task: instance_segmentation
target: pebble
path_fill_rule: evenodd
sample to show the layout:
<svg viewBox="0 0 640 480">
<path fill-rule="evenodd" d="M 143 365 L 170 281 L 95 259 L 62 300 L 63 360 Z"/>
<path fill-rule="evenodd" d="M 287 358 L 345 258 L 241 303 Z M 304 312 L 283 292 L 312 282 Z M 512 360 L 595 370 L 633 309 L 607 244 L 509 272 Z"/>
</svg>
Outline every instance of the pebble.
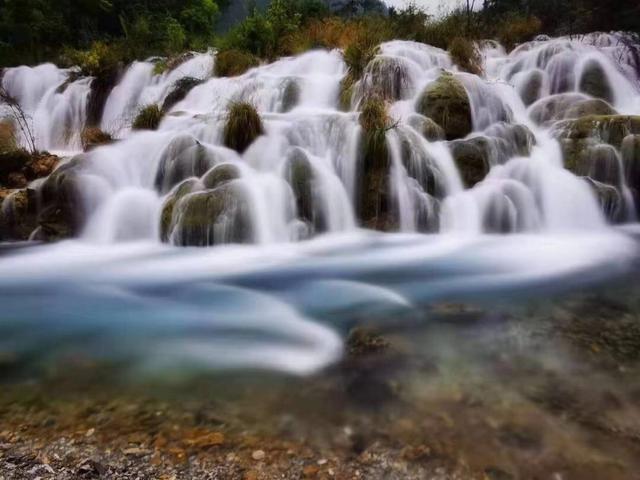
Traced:
<svg viewBox="0 0 640 480">
<path fill-rule="evenodd" d="M 257 461 L 259 461 L 264 459 L 266 455 L 264 451 L 262 450 L 257 450 L 252 453 L 252 458 Z"/>
</svg>

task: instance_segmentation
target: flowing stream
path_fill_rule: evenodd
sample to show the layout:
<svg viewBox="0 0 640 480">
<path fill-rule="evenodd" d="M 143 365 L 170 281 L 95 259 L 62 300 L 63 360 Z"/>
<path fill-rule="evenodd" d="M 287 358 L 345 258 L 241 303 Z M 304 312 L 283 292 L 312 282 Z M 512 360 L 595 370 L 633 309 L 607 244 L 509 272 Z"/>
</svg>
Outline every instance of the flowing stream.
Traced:
<svg viewBox="0 0 640 480">
<path fill-rule="evenodd" d="M 4 320 L 0 325 L 0 344 L 29 358 L 44 345 L 79 348 L 95 355 L 130 359 L 133 366 L 144 369 L 183 365 L 216 368 L 256 367 L 305 374 L 330 364 L 342 356 L 342 336 L 356 313 L 382 321 L 394 316 L 409 317 L 415 308 L 441 299 L 475 297 L 491 298 L 577 288 L 629 271 L 637 254 L 634 194 L 619 150 L 614 151 L 616 186 L 618 216 L 615 227 L 589 182 L 564 168 L 561 145 L 554 133 L 566 110 L 597 95 L 586 72 L 598 72 L 608 85 L 607 106 L 624 115 L 640 114 L 640 63 L 616 33 L 573 38 L 537 39 L 508 54 L 496 42 L 483 43 L 484 75 L 460 72 L 445 51 L 409 41 L 386 42 L 355 88 L 348 112 L 339 109 L 340 84 L 347 72 L 340 51 L 313 51 L 252 69 L 238 78 L 214 78 L 215 53 L 196 54 L 169 73 L 155 74 L 153 61 L 130 64 L 107 97 L 99 126 L 119 140 L 83 154 L 80 186 L 86 217 L 79 238 L 48 246 L 5 251 L 0 259 L 0 301 Z M 92 80 L 51 65 L 7 69 L 1 83 L 31 117 L 38 147 L 69 158 L 80 153 Z M 389 200 L 398 217 L 398 232 L 382 233 L 364 230 L 356 210 L 362 133 L 357 111 L 363 97 L 376 88 L 385 91 L 394 127 L 387 131 Z M 452 142 L 425 139 L 420 129 L 425 119 L 415 108 L 424 89 L 439 78 L 443 69 L 452 71 L 469 96 L 474 131 L 464 141 L 481 139 L 488 148 L 489 174 L 471 188 L 465 188 L 464 173 L 454 158 Z M 234 170 L 237 199 L 224 215 L 199 229 L 188 228 L 190 203 L 207 192 L 207 177 L 223 167 Z M 265 132 L 242 154 L 223 146 L 223 134 L 229 102 L 252 102 L 262 117 Z M 201 82 L 167 112 L 157 131 L 131 131 L 131 121 L 143 105 L 162 104 L 182 77 L 193 77 Z M 311 172 L 308 218 L 302 218 L 290 180 L 292 158 L 304 157 Z M 186 180 L 191 182 L 187 200 L 177 204 L 164 243 L 160 221 L 165 203 Z M 517 148 L 514 125 L 526 130 L 526 154 Z M 234 236 L 240 216 L 246 231 L 240 240 Z M 563 109 L 549 102 L 560 97 L 568 102 Z M 216 245 L 205 249 L 193 245 Z"/>
</svg>

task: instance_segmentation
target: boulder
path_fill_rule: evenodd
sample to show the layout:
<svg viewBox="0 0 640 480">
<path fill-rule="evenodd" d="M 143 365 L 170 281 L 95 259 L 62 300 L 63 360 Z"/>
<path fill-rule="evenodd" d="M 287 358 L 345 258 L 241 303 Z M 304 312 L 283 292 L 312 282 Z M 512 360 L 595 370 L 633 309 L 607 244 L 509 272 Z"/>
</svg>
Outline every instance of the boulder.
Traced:
<svg viewBox="0 0 640 480">
<path fill-rule="evenodd" d="M 231 163 L 222 163 L 215 166 L 211 169 L 203 176 L 201 181 L 205 189 L 213 189 L 240 178 L 241 174 L 239 167 Z"/>
<path fill-rule="evenodd" d="M 443 128 L 439 126 L 436 122 L 431 119 L 418 114 L 414 114 L 409 118 L 408 122 L 413 128 L 424 136 L 428 141 L 432 142 L 444 140 L 446 135 Z"/>
<path fill-rule="evenodd" d="M 285 113 L 291 111 L 299 103 L 300 95 L 300 87 L 295 79 L 286 79 L 282 91 L 281 103 L 280 112 Z"/>
<path fill-rule="evenodd" d="M 579 90 L 593 97 L 599 98 L 607 102 L 611 103 L 615 100 L 614 93 L 606 73 L 600 62 L 596 60 L 590 60 L 585 65 L 579 80 Z"/>
<path fill-rule="evenodd" d="M 544 82 L 544 72 L 538 69 L 531 72 L 523 82 L 519 85 L 518 91 L 525 105 L 529 106 L 539 100 L 542 94 L 542 90 Z"/>
<path fill-rule="evenodd" d="M 161 240 L 164 242 L 169 242 L 175 225 L 175 219 L 174 214 L 176 205 L 183 197 L 192 192 L 200 190 L 201 185 L 198 179 L 194 178 L 189 178 L 176 186 L 164 202 L 161 213 L 160 226 L 160 230 Z"/>
<path fill-rule="evenodd" d="M 216 163 L 216 154 L 209 148 L 203 145 L 190 135 L 182 134 L 175 137 L 168 145 L 162 154 L 156 174 L 155 183 L 156 188 L 162 193 L 168 192 L 176 185 L 187 178 L 194 177 L 200 177 L 209 171 Z"/>
<path fill-rule="evenodd" d="M 631 190 L 636 204 L 636 209 L 640 209 L 640 135 L 628 135 L 623 140 L 621 149 L 622 161 L 624 169 L 626 183 Z"/>
<path fill-rule="evenodd" d="M 411 95 L 408 68 L 405 60 L 399 57 L 383 55 L 377 55 L 369 62 L 364 71 L 362 79 L 358 84 L 356 93 L 357 97 L 362 99 L 374 95 L 392 102 L 408 98 Z"/>
<path fill-rule="evenodd" d="M 490 155 L 491 156 L 489 143 L 486 137 L 475 137 L 467 140 L 458 140 L 450 143 L 449 147 L 465 187 L 470 188 L 474 186 L 485 178 L 491 167 Z"/>
<path fill-rule="evenodd" d="M 455 76 L 449 73 L 443 73 L 438 79 L 427 87 L 418 100 L 417 111 L 423 115 L 432 119 L 444 129 L 447 141 L 463 138 L 473 131 L 472 116 L 470 101 L 464 86 Z"/>
<path fill-rule="evenodd" d="M 590 98 L 582 94 L 576 93 L 564 93 L 550 96 L 540 100 L 531 106 L 529 113 L 532 120 L 541 125 L 547 124 L 561 120 L 570 119 L 575 119 L 590 116 L 613 115 L 617 115 L 617 111 L 608 103 L 601 99 Z"/>
<path fill-rule="evenodd" d="M 294 148 L 289 155 L 285 163 L 285 177 L 292 189 L 295 198 L 297 210 L 297 216 L 304 222 L 311 227 L 312 232 L 319 233 L 327 230 L 327 225 L 323 213 L 316 202 L 316 175 L 309 159 L 304 151 L 299 148 Z"/>
<path fill-rule="evenodd" d="M 204 81 L 200 79 L 192 77 L 183 77 L 176 82 L 162 104 L 162 111 L 167 112 L 174 106 L 185 98 L 192 89 L 199 85 L 201 85 Z"/>
<path fill-rule="evenodd" d="M 241 180 L 236 180 L 225 184 L 215 189 L 192 193 L 186 196 L 177 204 L 176 223 L 172 239 L 177 245 L 186 246 L 208 246 L 227 243 L 247 243 L 253 241 L 253 227 L 251 219 L 250 205 L 246 196 Z"/>
</svg>

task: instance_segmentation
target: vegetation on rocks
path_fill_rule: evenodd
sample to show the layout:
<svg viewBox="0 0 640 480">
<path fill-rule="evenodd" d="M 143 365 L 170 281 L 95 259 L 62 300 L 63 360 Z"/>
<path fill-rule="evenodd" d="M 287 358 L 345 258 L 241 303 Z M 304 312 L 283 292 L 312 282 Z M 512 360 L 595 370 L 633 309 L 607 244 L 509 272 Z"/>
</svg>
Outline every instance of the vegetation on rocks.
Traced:
<svg viewBox="0 0 640 480">
<path fill-rule="evenodd" d="M 113 139 L 111 135 L 107 133 L 96 127 L 90 127 L 84 129 L 81 134 L 81 140 L 82 146 L 84 151 L 88 151 L 99 146 L 109 144 L 113 142 Z"/>
<path fill-rule="evenodd" d="M 444 72 L 438 79 L 427 87 L 418 100 L 417 111 L 435 122 L 445 130 L 445 135 L 448 140 L 453 140 L 465 137 L 472 131 L 472 121 L 470 101 L 464 87 L 452 73 Z"/>
<path fill-rule="evenodd" d="M 242 154 L 264 131 L 261 118 L 255 107 L 251 104 L 246 102 L 232 102 L 229 107 L 226 120 L 223 136 L 224 145 Z"/>
<path fill-rule="evenodd" d="M 150 104 L 152 105 L 142 106 L 132 124 L 132 129 L 137 130 L 156 130 L 159 126 L 164 114 L 163 110 L 157 104 Z"/>
<path fill-rule="evenodd" d="M 483 59 L 477 46 L 474 42 L 462 37 L 455 37 L 449 44 L 448 51 L 453 62 L 464 71 L 478 75 L 483 74 Z"/>
<path fill-rule="evenodd" d="M 217 53 L 214 71 L 215 75 L 219 77 L 232 77 L 242 75 L 248 70 L 259 65 L 259 59 L 251 53 L 236 49 L 230 49 L 228 50 L 222 50 Z"/>
</svg>

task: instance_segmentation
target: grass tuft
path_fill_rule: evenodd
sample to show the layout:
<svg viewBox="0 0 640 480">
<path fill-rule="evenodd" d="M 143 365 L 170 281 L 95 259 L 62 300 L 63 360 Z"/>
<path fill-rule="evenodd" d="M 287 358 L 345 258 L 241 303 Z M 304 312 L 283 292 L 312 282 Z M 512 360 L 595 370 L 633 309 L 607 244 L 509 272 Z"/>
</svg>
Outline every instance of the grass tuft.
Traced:
<svg viewBox="0 0 640 480">
<path fill-rule="evenodd" d="M 230 104 L 224 131 L 224 144 L 228 147 L 242 153 L 252 144 L 255 139 L 264 133 L 263 125 L 259 114 L 256 108 L 251 103 L 245 102 L 233 102 Z"/>
<path fill-rule="evenodd" d="M 157 104 L 153 104 L 142 107 L 141 109 L 133 122 L 132 127 L 133 130 L 156 130 L 161 122 L 163 115 L 162 109 Z"/>
</svg>

